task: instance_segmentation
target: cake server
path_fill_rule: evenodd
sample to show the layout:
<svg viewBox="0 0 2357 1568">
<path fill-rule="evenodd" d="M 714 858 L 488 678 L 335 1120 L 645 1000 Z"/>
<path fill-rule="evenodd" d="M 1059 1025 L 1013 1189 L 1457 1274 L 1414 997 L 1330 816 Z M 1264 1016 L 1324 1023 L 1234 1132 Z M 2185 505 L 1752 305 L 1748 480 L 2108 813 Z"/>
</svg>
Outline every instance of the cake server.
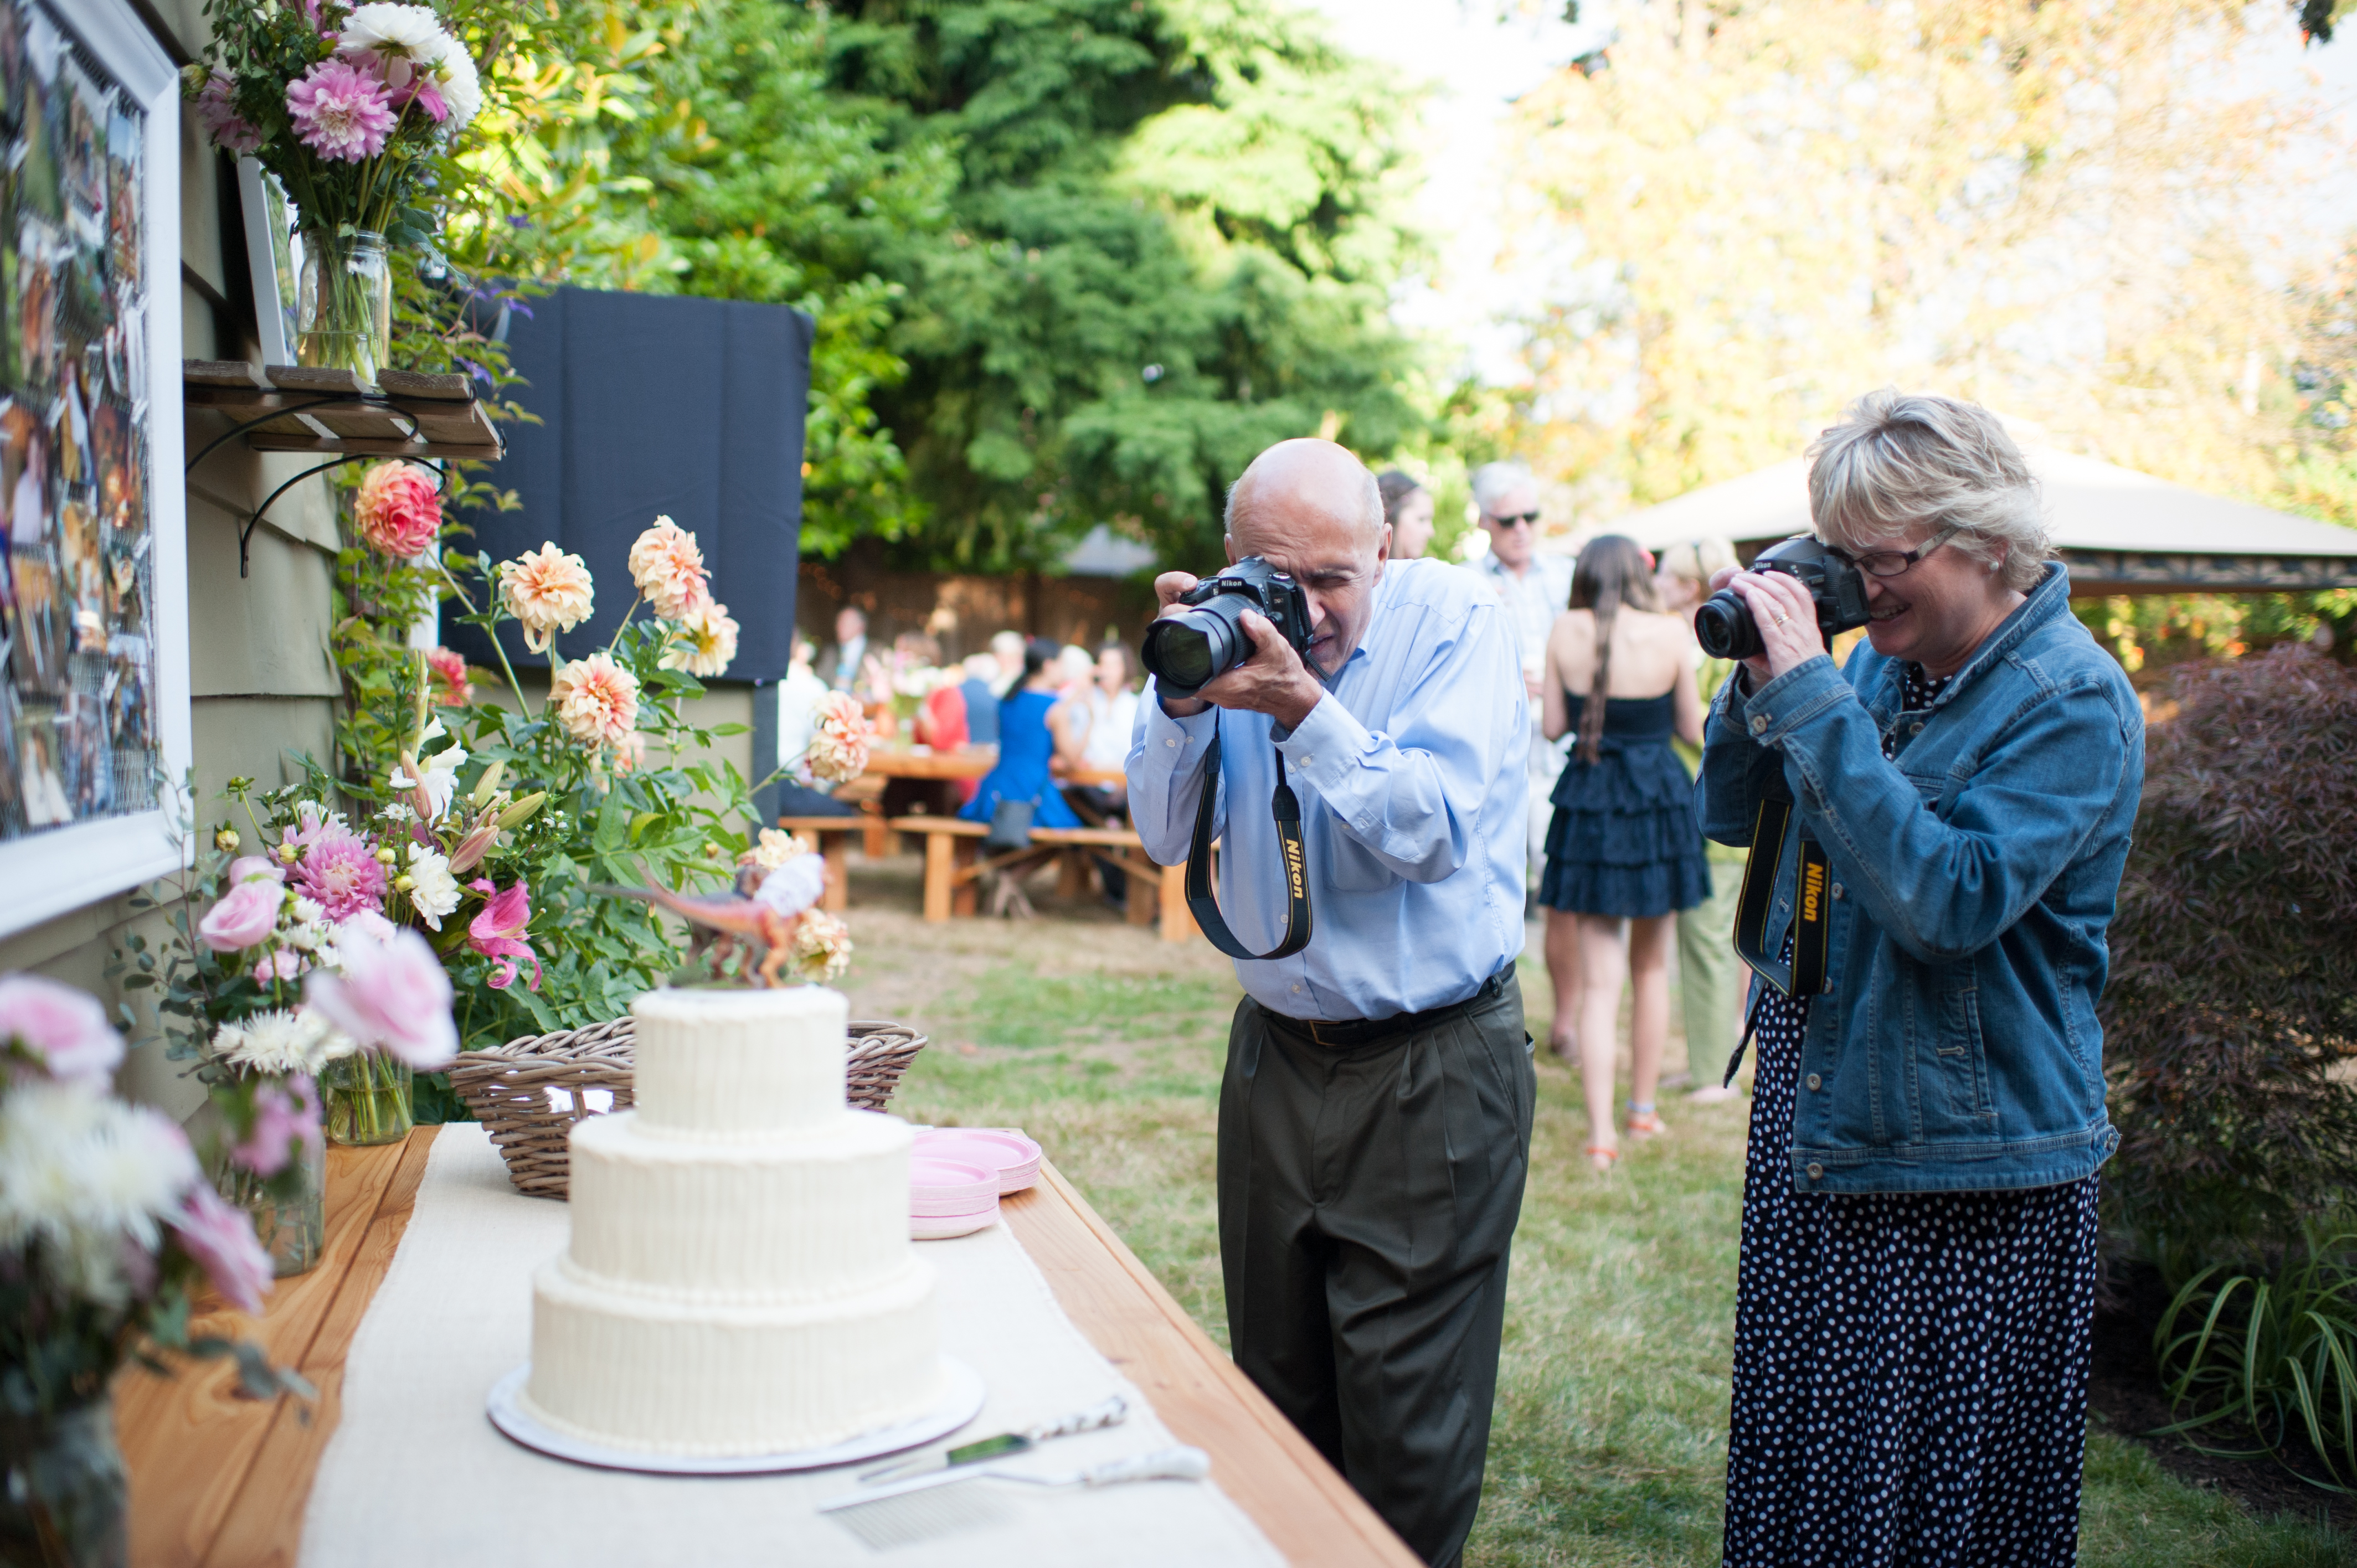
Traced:
<svg viewBox="0 0 2357 1568">
<path fill-rule="evenodd" d="M 1025 1429 L 982 1439 L 939 1453 L 896 1462 L 860 1476 L 863 1485 L 931 1475 L 986 1461 L 1026 1453 L 1042 1442 L 1118 1424 L 1125 1419 L 1127 1409 L 1125 1398 L 1117 1394 L 1087 1410 Z"/>
<path fill-rule="evenodd" d="M 1010 1515 L 1004 1502 L 985 1488 L 959 1484 L 984 1478 L 1024 1483 L 1046 1488 L 1082 1486 L 1092 1489 L 1124 1483 L 1162 1479 L 1200 1480 L 1210 1473 L 1210 1456 L 1199 1448 L 1177 1446 L 1071 1472 L 1036 1476 L 989 1462 L 950 1469 L 859 1491 L 820 1504 L 817 1510 L 834 1519 L 869 1546 L 880 1550 L 1005 1521 Z"/>
</svg>

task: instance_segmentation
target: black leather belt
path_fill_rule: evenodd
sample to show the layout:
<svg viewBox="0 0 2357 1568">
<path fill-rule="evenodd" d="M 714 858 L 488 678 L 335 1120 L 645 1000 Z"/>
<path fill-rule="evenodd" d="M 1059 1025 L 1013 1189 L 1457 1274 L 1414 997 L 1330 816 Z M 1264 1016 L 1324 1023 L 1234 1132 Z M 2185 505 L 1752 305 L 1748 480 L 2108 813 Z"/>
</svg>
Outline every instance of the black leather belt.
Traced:
<svg viewBox="0 0 2357 1568">
<path fill-rule="evenodd" d="M 1499 997 L 1514 968 L 1510 961 L 1465 1000 L 1424 1011 L 1400 1014 L 1383 1019 L 1332 1021 L 1297 1019 L 1254 1003 L 1270 1023 L 1323 1047 L 1341 1049 L 1390 1041 L 1423 1032 L 1468 1015 Z"/>
</svg>

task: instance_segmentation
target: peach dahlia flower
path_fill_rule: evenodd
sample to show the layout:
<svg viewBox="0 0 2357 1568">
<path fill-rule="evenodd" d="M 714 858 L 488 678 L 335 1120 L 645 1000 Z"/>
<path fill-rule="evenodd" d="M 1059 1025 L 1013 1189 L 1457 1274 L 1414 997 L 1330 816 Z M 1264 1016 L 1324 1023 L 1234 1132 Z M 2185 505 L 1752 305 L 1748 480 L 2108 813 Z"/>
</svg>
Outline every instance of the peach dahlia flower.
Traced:
<svg viewBox="0 0 2357 1568">
<path fill-rule="evenodd" d="M 559 666 L 552 680 L 548 701 L 561 725 L 575 737 L 593 745 L 626 746 L 636 727 L 640 688 L 636 678 L 602 651 Z"/>
<path fill-rule="evenodd" d="M 659 617 L 668 620 L 682 620 L 710 603 L 707 571 L 694 534 L 682 529 L 666 514 L 642 533 L 630 549 L 628 559 L 634 584 Z"/>
<path fill-rule="evenodd" d="M 737 653 L 740 628 L 726 612 L 726 607 L 708 600 L 680 618 L 671 643 L 660 659 L 660 668 L 683 670 L 702 679 L 722 675 Z"/>
<path fill-rule="evenodd" d="M 557 632 L 567 631 L 592 614 L 594 582 L 580 555 L 564 553 L 552 542 L 498 567 L 502 603 L 523 627 L 527 647 L 535 652 L 546 652 Z"/>
</svg>

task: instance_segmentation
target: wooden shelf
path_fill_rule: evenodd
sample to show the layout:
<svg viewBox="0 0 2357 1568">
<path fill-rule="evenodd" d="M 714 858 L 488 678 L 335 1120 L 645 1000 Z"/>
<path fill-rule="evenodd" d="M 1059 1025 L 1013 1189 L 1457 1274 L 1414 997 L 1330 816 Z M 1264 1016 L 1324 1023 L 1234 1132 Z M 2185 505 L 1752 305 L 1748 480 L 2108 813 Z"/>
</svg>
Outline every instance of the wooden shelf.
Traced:
<svg viewBox="0 0 2357 1568">
<path fill-rule="evenodd" d="M 497 458 L 504 454 L 504 441 L 475 396 L 469 378 L 455 374 L 430 375 L 388 370 L 379 372 L 379 384 L 371 388 L 348 371 L 191 360 L 184 361 L 184 400 L 188 407 L 215 410 L 242 427 L 245 445 L 255 450 L 418 458 Z"/>
</svg>

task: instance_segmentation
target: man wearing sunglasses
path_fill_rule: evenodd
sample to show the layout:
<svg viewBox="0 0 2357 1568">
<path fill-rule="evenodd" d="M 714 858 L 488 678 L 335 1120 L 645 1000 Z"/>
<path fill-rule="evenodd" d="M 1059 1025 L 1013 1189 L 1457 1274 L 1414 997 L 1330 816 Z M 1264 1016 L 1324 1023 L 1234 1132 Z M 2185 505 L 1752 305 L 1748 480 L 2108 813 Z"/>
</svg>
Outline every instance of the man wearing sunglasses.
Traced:
<svg viewBox="0 0 2357 1568">
<path fill-rule="evenodd" d="M 1541 510 L 1538 484 L 1528 467 L 1518 462 L 1492 462 L 1475 470 L 1470 478 L 1480 522 L 1489 541 L 1490 550 L 1469 565 L 1503 603 L 1514 631 L 1527 696 L 1536 713 L 1547 637 L 1555 618 L 1567 607 L 1575 562 L 1572 557 L 1538 552 L 1535 542 Z M 1530 785 L 1526 887 L 1538 887 L 1553 789 L 1575 736 L 1548 742 L 1534 722 L 1531 730 L 1528 766 Z"/>
</svg>

